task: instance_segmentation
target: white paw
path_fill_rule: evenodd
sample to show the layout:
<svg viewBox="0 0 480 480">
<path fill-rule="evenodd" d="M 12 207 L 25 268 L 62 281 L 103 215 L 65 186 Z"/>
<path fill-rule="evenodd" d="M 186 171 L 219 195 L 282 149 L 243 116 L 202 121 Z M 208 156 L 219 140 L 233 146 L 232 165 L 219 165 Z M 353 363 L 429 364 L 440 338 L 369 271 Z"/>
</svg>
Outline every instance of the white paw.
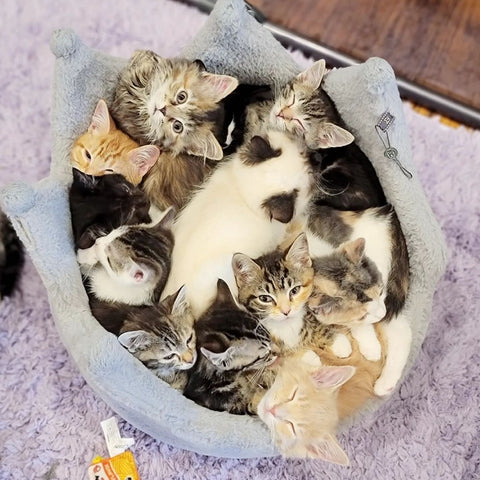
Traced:
<svg viewBox="0 0 480 480">
<path fill-rule="evenodd" d="M 96 253 L 95 246 L 85 249 L 79 249 L 77 252 L 77 260 L 80 265 L 93 265 L 98 262 Z"/>
<path fill-rule="evenodd" d="M 346 335 L 342 334 L 337 334 L 332 344 L 331 349 L 336 356 L 340 358 L 346 358 L 350 356 L 352 352 L 352 347 L 350 341 Z"/>
<path fill-rule="evenodd" d="M 372 341 L 359 344 L 360 352 L 367 360 L 372 361 L 377 361 L 381 359 L 381 344 L 377 339 L 376 341 Z"/>
<path fill-rule="evenodd" d="M 390 395 L 393 391 L 398 381 L 383 375 L 381 375 L 374 385 L 374 391 L 375 395 L 380 396 L 380 397 Z"/>
<path fill-rule="evenodd" d="M 379 322 L 381 319 L 382 321 L 383 316 L 380 317 L 380 316 L 368 313 L 364 318 L 362 321 L 365 324 L 371 324 Z"/>
</svg>

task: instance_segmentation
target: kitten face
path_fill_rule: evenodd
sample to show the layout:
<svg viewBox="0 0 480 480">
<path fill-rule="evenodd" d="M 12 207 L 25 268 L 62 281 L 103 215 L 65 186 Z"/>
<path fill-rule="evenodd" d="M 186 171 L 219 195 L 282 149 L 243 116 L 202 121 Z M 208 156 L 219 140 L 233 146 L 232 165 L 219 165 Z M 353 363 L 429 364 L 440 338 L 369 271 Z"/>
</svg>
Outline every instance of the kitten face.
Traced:
<svg viewBox="0 0 480 480">
<path fill-rule="evenodd" d="M 262 322 L 269 328 L 270 323 L 285 323 L 298 316 L 302 317 L 305 305 L 312 291 L 313 270 L 305 234 L 300 234 L 290 247 L 283 252 L 277 251 L 254 260 L 242 254 L 235 254 L 232 261 L 232 265 L 238 288 L 239 301 L 246 306 L 248 310 L 261 316 Z"/>
<path fill-rule="evenodd" d="M 282 454 L 288 457 L 317 458 L 343 465 L 348 465 L 348 458 L 336 440 L 335 434 L 338 418 L 336 401 L 338 389 L 353 376 L 356 368 L 348 366 L 334 367 L 321 366 L 320 360 L 311 351 L 304 355 L 299 355 L 285 359 L 279 369 L 275 381 L 260 402 L 257 409 L 258 415 L 269 427 L 275 444 Z M 313 361 L 312 356 L 317 358 L 317 362 Z"/>
<path fill-rule="evenodd" d="M 199 339 L 200 350 L 203 356 L 219 371 L 257 369 L 272 363 L 277 359 L 272 352 L 272 348 L 268 331 L 259 323 L 257 318 L 239 308 L 235 303 L 228 287 L 223 281 L 219 280 L 217 287 L 217 297 L 212 306 L 197 323 L 197 328 Z"/>
<path fill-rule="evenodd" d="M 157 160 L 161 152 L 155 145 L 146 145 L 141 147 L 124 133 L 117 129 L 108 111 L 108 107 L 104 100 L 99 100 L 87 132 L 78 138 L 74 143 L 71 154 L 72 165 L 79 170 L 89 175 L 98 176 L 115 173 L 123 176 L 134 185 L 138 185 L 144 176 Z"/>
<path fill-rule="evenodd" d="M 278 128 L 288 131 L 305 139 L 307 146 L 314 149 L 345 146 L 355 139 L 352 134 L 339 126 L 332 123 L 334 117 L 332 108 L 324 93 L 320 91 L 320 86 L 325 70 L 325 63 L 323 59 L 312 65 L 309 69 L 301 73 L 291 82 L 281 89 L 277 96 L 270 114 L 270 122 Z"/>
<path fill-rule="evenodd" d="M 158 307 L 151 307 L 141 315 L 137 314 L 122 328 L 122 332 L 118 339 L 123 346 L 150 369 L 158 370 L 159 376 L 165 376 L 168 371 L 174 372 L 190 369 L 195 363 L 197 356 L 195 345 L 195 332 L 193 327 L 194 319 L 189 307 L 185 299 L 185 287 L 175 294 L 164 299 Z M 138 330 L 139 326 L 144 328 Z"/>
<path fill-rule="evenodd" d="M 320 322 L 328 324 L 349 325 L 378 322 L 385 316 L 386 310 L 384 300 L 384 288 L 381 275 L 374 263 L 364 256 L 365 242 L 363 238 L 343 244 L 334 252 L 330 255 L 314 259 L 315 276 L 313 293 L 307 304 Z"/>
<path fill-rule="evenodd" d="M 137 51 L 123 72 L 116 90 L 113 108 L 114 116 L 124 130 L 141 143 L 155 143 L 165 150 L 177 155 L 184 153 L 217 160 L 223 157 L 222 149 L 215 136 L 218 125 L 223 122 L 223 109 L 218 103 L 236 88 L 238 82 L 235 78 L 224 75 L 217 75 L 206 72 L 198 62 L 192 62 L 182 59 L 165 59 L 150 51 Z"/>
</svg>

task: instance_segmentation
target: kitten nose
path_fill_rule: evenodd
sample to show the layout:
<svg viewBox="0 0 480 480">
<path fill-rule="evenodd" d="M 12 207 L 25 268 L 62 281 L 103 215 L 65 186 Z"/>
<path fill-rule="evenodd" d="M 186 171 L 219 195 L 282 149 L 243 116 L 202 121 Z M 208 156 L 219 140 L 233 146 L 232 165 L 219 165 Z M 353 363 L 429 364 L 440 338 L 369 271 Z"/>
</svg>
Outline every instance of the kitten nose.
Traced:
<svg viewBox="0 0 480 480">
<path fill-rule="evenodd" d="M 282 313 L 286 316 L 288 316 L 291 311 L 291 307 L 285 307 L 281 309 Z"/>
<path fill-rule="evenodd" d="M 286 107 L 279 112 L 278 116 L 286 120 L 291 120 L 293 117 L 292 110 L 288 107 Z"/>
<path fill-rule="evenodd" d="M 185 363 L 192 363 L 193 359 L 193 354 L 190 352 L 186 352 L 181 356 L 181 360 Z"/>
<path fill-rule="evenodd" d="M 165 104 L 162 108 L 156 107 L 156 111 L 160 111 L 164 117 L 166 114 L 166 106 Z"/>
</svg>

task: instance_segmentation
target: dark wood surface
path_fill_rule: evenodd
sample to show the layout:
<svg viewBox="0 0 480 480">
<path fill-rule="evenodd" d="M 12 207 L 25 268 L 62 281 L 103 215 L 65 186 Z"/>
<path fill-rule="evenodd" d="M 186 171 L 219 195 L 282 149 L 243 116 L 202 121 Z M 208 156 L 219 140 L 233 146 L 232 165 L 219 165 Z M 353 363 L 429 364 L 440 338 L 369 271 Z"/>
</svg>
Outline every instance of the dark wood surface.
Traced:
<svg viewBox="0 0 480 480">
<path fill-rule="evenodd" d="M 265 15 L 269 21 L 360 60 L 375 56 L 383 57 L 392 65 L 397 75 L 480 110 L 480 0 L 248 0 Z"/>
</svg>

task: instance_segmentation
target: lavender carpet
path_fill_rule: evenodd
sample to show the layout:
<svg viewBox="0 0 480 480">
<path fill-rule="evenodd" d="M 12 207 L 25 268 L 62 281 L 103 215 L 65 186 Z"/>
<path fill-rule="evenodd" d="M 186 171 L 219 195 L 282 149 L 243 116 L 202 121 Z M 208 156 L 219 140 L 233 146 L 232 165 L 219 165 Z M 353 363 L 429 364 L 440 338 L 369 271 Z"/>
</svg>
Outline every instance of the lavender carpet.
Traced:
<svg viewBox="0 0 480 480">
<path fill-rule="evenodd" d="M 435 300 L 432 321 L 422 350 L 400 390 L 379 410 L 376 420 L 364 420 L 340 437 L 351 459 L 351 467 L 344 468 L 321 463 L 274 458 L 253 460 L 227 460 L 207 457 L 176 449 L 155 441 L 121 421 L 122 434 L 136 439 L 134 450 L 142 479 L 183 478 L 187 479 L 240 478 L 270 479 L 345 478 L 385 479 L 389 478 L 470 479 L 480 475 L 479 422 L 480 359 L 477 350 L 480 288 L 476 280 L 480 273 L 479 206 L 480 132 L 449 128 L 415 113 L 406 105 L 406 114 L 412 133 L 414 157 L 428 197 L 447 237 L 451 256 L 447 274 L 439 285 Z M 99 423 L 113 413 L 84 382 L 62 346 L 53 324 L 45 291 L 32 265 L 27 261 L 18 294 L 0 304 L 0 478 L 82 479 L 92 456 L 106 453 Z M 15 180 L 34 181 L 48 175 L 50 148 L 49 121 L 53 60 L 48 44 L 52 29 L 72 26 L 87 43 L 113 55 L 128 57 L 133 49 L 147 46 L 173 56 L 189 41 L 204 22 L 205 17 L 197 11 L 175 3 L 160 0 L 60 2 L 52 0 L 28 3 L 28 9 L 14 0 L 2 1 L 4 20 L 0 35 L 2 75 L 0 82 L 0 143 L 3 157 L 0 163 L 0 187 Z"/>
</svg>

